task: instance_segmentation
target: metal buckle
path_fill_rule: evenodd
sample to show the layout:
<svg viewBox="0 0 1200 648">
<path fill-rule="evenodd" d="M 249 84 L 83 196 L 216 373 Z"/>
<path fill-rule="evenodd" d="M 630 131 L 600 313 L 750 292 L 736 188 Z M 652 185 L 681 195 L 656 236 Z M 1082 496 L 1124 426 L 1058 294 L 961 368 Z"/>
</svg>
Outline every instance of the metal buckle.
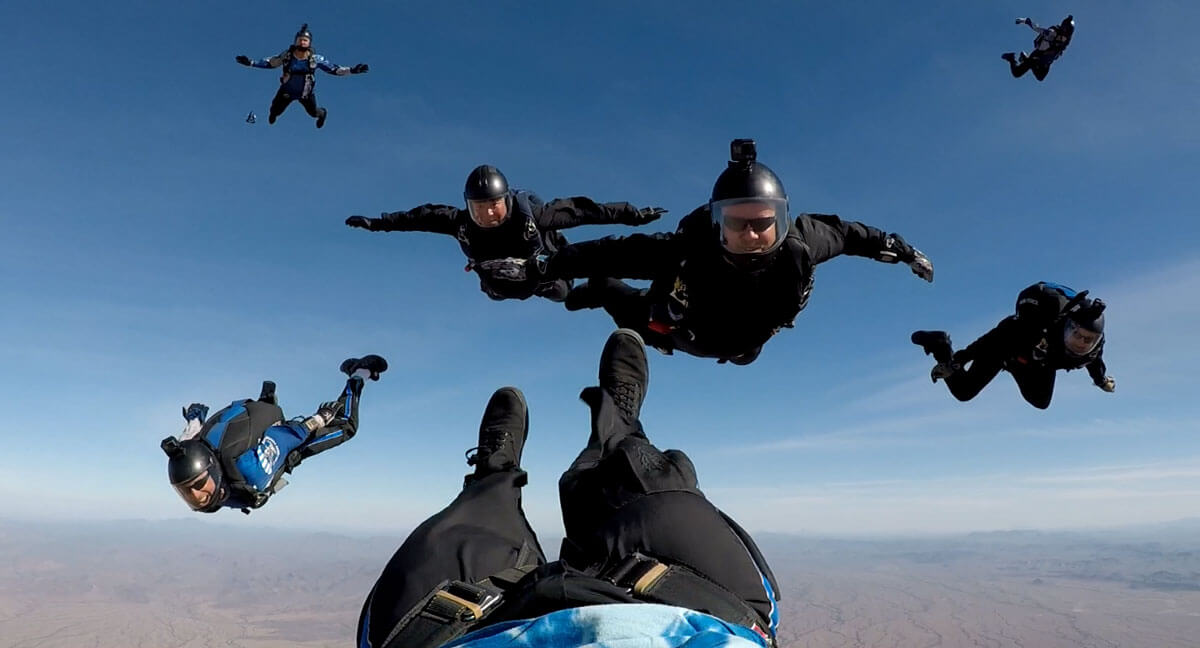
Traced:
<svg viewBox="0 0 1200 648">
<path fill-rule="evenodd" d="M 435 592 L 430 602 L 440 601 L 454 605 L 458 608 L 455 617 L 460 620 L 470 622 L 482 619 L 499 603 L 502 597 L 499 593 L 492 592 L 479 586 L 459 581 L 452 581 L 441 589 Z"/>
</svg>

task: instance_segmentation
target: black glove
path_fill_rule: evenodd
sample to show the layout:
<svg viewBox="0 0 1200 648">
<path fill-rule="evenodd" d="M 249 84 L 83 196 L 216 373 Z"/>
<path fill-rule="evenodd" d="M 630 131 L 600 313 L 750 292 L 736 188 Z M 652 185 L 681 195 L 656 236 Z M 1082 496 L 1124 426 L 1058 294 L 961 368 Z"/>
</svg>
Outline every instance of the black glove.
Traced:
<svg viewBox="0 0 1200 648">
<path fill-rule="evenodd" d="M 240 64 L 246 66 L 251 66 L 251 60 L 247 56 L 243 55 L 239 55 L 234 59 Z"/>
<path fill-rule="evenodd" d="M 657 220 L 669 210 L 659 207 L 644 207 L 639 209 L 635 217 L 630 224 L 638 225 L 648 223 Z"/>
<path fill-rule="evenodd" d="M 321 404 L 318 408 L 317 413 L 323 416 L 327 421 L 331 421 L 340 416 L 344 408 L 344 403 L 340 401 L 330 401 Z"/>
<path fill-rule="evenodd" d="M 934 270 L 931 261 L 922 253 L 919 250 L 913 249 L 914 258 L 908 264 L 913 273 L 928 282 L 933 282 Z"/>
<path fill-rule="evenodd" d="M 373 230 L 371 219 L 360 215 L 353 215 L 345 220 L 345 224 L 350 227 L 356 228 L 360 228 L 368 230 Z"/>
<path fill-rule="evenodd" d="M 202 425 L 206 418 L 208 412 L 208 408 L 206 405 L 199 403 L 193 403 L 182 409 L 185 420 L 190 421 L 194 419 L 198 420 Z"/>
<path fill-rule="evenodd" d="M 365 73 L 369 71 L 369 67 L 366 63 L 362 63 L 354 65 L 350 69 L 350 74 L 358 74 Z"/>
</svg>

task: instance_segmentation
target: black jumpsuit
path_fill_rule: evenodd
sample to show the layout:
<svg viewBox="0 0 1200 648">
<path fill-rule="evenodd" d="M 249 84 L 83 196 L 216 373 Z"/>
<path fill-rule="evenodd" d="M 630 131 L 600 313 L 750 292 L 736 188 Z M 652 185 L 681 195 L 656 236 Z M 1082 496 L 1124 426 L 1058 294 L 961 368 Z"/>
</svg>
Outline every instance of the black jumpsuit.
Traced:
<svg viewBox="0 0 1200 648">
<path fill-rule="evenodd" d="M 468 260 L 467 270 L 474 270 L 479 277 L 481 290 L 494 300 L 525 299 L 538 296 L 562 302 L 570 288 L 570 282 L 544 276 L 545 258 L 568 242 L 558 230 L 588 224 L 613 224 L 640 225 L 647 220 L 634 205 L 626 202 L 598 203 L 586 197 L 559 199 L 543 204 L 532 194 L 519 191 L 514 194 L 509 218 L 494 228 L 484 228 L 477 225 L 466 210 L 447 205 L 428 204 L 406 211 L 387 213 L 381 218 L 367 219 L 370 231 L 422 231 L 455 236 Z"/>
<path fill-rule="evenodd" d="M 1002 370 L 1008 371 L 1013 377 L 1024 399 L 1036 408 L 1045 409 L 1051 403 L 1057 370 L 1071 370 L 1085 367 L 1094 384 L 1101 385 L 1106 378 L 1106 367 L 1103 358 L 1103 339 L 1088 356 L 1080 357 L 1067 353 L 1063 343 L 1062 322 L 1043 319 L 1031 322 L 1015 315 L 1004 319 L 998 325 L 962 350 L 951 355 L 949 349 L 934 351 L 934 358 L 940 362 L 951 361 L 960 365 L 969 365 L 945 378 L 946 384 L 953 396 L 963 402 L 973 398 Z"/>
<path fill-rule="evenodd" d="M 842 254 L 860 256 L 890 262 L 910 262 L 915 252 L 900 237 L 858 222 L 843 221 L 834 215 L 799 214 L 783 244 L 773 256 L 754 268 L 738 267 L 726 258 L 711 220 L 710 209 L 706 204 L 684 218 L 675 233 L 630 236 L 583 242 L 564 247 L 551 259 L 550 274 L 565 278 L 592 278 L 589 288 L 602 291 L 592 304 L 604 307 L 618 326 L 634 329 L 651 345 L 667 352 L 677 349 L 693 355 L 746 364 L 757 358 L 763 345 L 783 327 L 789 327 L 808 301 L 816 265 Z M 651 288 L 642 290 L 630 287 L 616 279 L 651 279 Z"/>
</svg>

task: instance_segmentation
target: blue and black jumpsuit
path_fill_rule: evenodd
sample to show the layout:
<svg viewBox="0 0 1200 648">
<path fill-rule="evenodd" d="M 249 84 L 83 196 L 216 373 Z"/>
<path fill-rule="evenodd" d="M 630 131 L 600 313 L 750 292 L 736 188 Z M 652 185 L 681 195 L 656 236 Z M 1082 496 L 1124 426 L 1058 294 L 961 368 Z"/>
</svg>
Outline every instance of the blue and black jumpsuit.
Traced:
<svg viewBox="0 0 1200 648">
<path fill-rule="evenodd" d="M 360 397 L 363 385 L 362 378 L 355 377 L 348 380 L 339 400 L 348 416 L 339 416 L 319 427 L 313 425 L 314 418 L 284 421 L 282 409 L 272 400 L 237 400 L 207 419 L 199 434 L 218 454 L 228 491 L 223 506 L 243 510 L 261 507 L 280 486 L 282 475 L 290 472 L 306 458 L 339 445 L 353 437 L 357 429 Z"/>
<path fill-rule="evenodd" d="M 287 107 L 294 100 L 298 100 L 310 116 L 319 120 L 323 119 L 327 113 L 326 109 L 319 107 L 314 93 L 315 81 L 315 71 L 319 69 L 337 76 L 351 75 L 351 68 L 334 64 L 321 55 L 313 52 L 303 59 L 293 56 L 291 48 L 276 56 L 251 61 L 251 66 L 258 68 L 274 68 L 283 67 L 280 87 L 272 101 L 270 108 L 269 119 L 272 123 Z"/>
</svg>

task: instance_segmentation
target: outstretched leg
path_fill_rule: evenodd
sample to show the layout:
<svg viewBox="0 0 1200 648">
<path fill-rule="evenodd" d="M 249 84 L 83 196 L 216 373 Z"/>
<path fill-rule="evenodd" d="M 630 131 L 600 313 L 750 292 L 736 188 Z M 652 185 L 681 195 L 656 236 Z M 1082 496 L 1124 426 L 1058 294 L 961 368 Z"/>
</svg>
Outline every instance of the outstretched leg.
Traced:
<svg viewBox="0 0 1200 648">
<path fill-rule="evenodd" d="M 571 280 L 559 279 L 553 281 L 545 282 L 538 285 L 534 294 L 555 302 L 564 302 L 568 297 L 572 289 Z"/>
<path fill-rule="evenodd" d="M 560 480 L 559 490 L 566 535 L 562 551 L 562 561 L 578 569 L 613 564 L 637 551 L 667 563 L 685 565 L 738 596 L 761 616 L 763 626 L 775 629 L 778 586 L 752 540 L 706 499 L 699 489 L 695 467 L 686 454 L 678 450 L 659 451 L 645 436 L 639 418 L 648 382 L 648 370 L 643 342 L 634 331 L 623 329 L 611 334 L 601 359 L 599 386 L 585 389 L 582 396 L 592 409 L 592 430 L 586 447 Z"/>
<path fill-rule="evenodd" d="M 1056 370 L 1046 367 L 1030 367 L 1017 370 L 1012 372 L 1013 377 L 1024 399 L 1035 408 L 1042 409 L 1048 408 L 1052 398 L 1056 376 Z"/>
<path fill-rule="evenodd" d="M 359 406 L 365 379 L 378 380 L 380 375 L 388 369 L 387 361 L 380 356 L 372 354 L 359 358 L 351 358 L 344 361 L 339 369 L 350 377 L 337 400 L 322 404 L 317 413 L 330 417 L 326 425 L 314 431 L 304 446 L 299 449 L 299 459 L 304 459 L 342 444 L 352 438 L 356 433 L 359 420 Z"/>
<path fill-rule="evenodd" d="M 276 94 L 272 100 L 269 110 L 268 121 L 270 124 L 274 124 L 278 116 L 282 114 L 293 100 L 293 97 L 285 91 L 285 87 L 281 85 Z"/>
<path fill-rule="evenodd" d="M 1001 58 L 1007 61 L 1010 65 L 1010 72 L 1014 78 L 1019 78 L 1025 74 L 1030 68 L 1030 60 L 1023 51 L 1017 54 L 1010 52 L 1002 54 Z"/>
<path fill-rule="evenodd" d="M 327 115 L 326 109 L 318 106 L 315 93 L 309 93 L 307 97 L 302 97 L 299 101 L 309 115 L 316 119 L 316 128 L 322 128 L 325 122 Z"/>
<path fill-rule="evenodd" d="M 997 338 L 1001 334 L 998 326 L 958 354 L 954 353 L 949 335 L 943 331 L 915 331 L 910 338 L 914 344 L 921 346 L 927 355 L 932 355 L 938 363 L 930 373 L 934 381 L 942 377 L 951 393 L 959 401 L 970 401 L 1003 369 L 1003 356 L 998 353 Z"/>
<path fill-rule="evenodd" d="M 444 580 L 478 582 L 508 568 L 526 564 L 544 564 L 545 558 L 534 532 L 526 520 L 521 504 L 521 489 L 528 479 L 519 462 L 528 428 L 527 410 L 523 395 L 514 387 L 504 387 L 493 395 L 484 412 L 477 451 L 467 462 L 476 466 L 475 472 L 467 476 L 462 491 L 448 507 L 427 520 L 414 530 L 391 558 L 364 604 L 359 621 L 359 646 L 369 639 L 370 645 L 379 646 L 405 614 Z"/>
</svg>

